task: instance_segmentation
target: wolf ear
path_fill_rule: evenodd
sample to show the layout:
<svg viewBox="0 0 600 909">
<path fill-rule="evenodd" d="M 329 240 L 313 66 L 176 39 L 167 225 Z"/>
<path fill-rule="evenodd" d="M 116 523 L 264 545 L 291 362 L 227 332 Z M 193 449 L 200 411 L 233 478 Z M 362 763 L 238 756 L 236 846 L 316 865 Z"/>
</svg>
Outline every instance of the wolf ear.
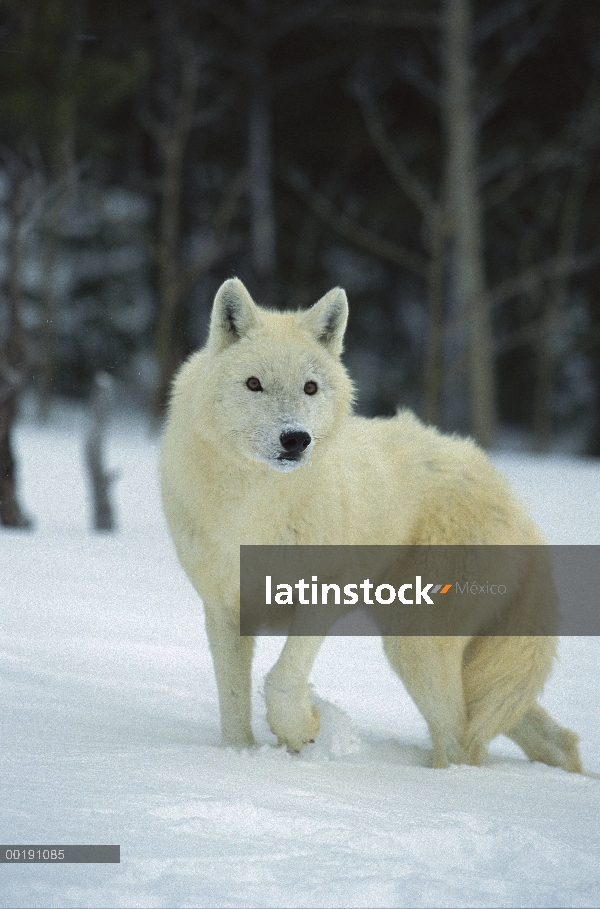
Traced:
<svg viewBox="0 0 600 909">
<path fill-rule="evenodd" d="M 258 309 L 244 285 L 239 279 L 233 278 L 224 282 L 219 289 L 214 300 L 209 333 L 208 343 L 220 351 L 244 337 L 258 322 Z"/>
<path fill-rule="evenodd" d="M 301 318 L 302 324 L 313 333 L 319 343 L 325 346 L 334 355 L 340 355 L 343 348 L 343 339 L 348 317 L 348 304 L 345 291 L 338 287 L 331 290 L 308 310 Z"/>
</svg>

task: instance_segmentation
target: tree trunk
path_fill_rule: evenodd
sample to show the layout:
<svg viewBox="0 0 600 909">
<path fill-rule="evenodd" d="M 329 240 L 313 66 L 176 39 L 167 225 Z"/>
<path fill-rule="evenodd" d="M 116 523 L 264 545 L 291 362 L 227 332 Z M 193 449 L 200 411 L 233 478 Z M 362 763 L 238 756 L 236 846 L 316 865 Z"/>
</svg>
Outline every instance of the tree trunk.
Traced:
<svg viewBox="0 0 600 909">
<path fill-rule="evenodd" d="M 9 208 L 10 216 L 8 243 L 7 284 L 8 312 L 8 334 L 5 347 L 0 356 L 0 525 L 13 528 L 29 528 L 32 523 L 20 506 L 16 491 L 16 466 L 11 437 L 17 410 L 18 395 L 26 379 L 29 365 L 27 344 L 21 320 L 22 287 L 21 283 L 22 243 L 21 229 L 27 206 L 27 195 L 26 178 L 21 164 L 18 172 L 14 174 Z"/>
<path fill-rule="evenodd" d="M 471 0 L 445 0 L 444 37 L 444 77 L 443 96 L 447 157 L 446 180 L 450 229 L 452 238 L 450 266 L 458 300 L 459 316 L 458 330 L 465 333 L 467 342 L 467 378 L 470 432 L 481 445 L 488 448 L 493 440 L 496 422 L 495 378 L 494 374 L 491 315 L 485 302 L 486 288 L 484 263 L 482 215 L 478 195 L 475 169 L 478 155 L 478 132 L 473 103 L 473 73 L 471 63 Z"/>
<path fill-rule="evenodd" d="M 440 426 L 442 419 L 442 402 L 444 369 L 444 310 L 446 259 L 446 243 L 445 220 L 440 209 L 427 226 L 427 250 L 429 254 L 427 280 L 428 324 L 424 376 L 424 418 L 428 423 Z"/>
<path fill-rule="evenodd" d="M 251 216 L 251 238 L 252 260 L 260 302 L 270 304 L 275 303 L 276 255 L 276 225 L 274 209 L 272 135 L 272 108 L 264 55 L 259 51 L 255 51 L 250 86 L 248 126 L 249 195 Z"/>
<path fill-rule="evenodd" d="M 88 470 L 94 515 L 93 528 L 99 531 L 113 531 L 115 527 L 114 513 L 110 496 L 110 487 L 115 477 L 114 473 L 107 471 L 104 465 L 104 441 L 110 411 L 112 396 L 112 378 L 109 374 L 98 372 L 94 378 L 90 401 L 90 425 L 85 447 L 85 457 Z"/>
<path fill-rule="evenodd" d="M 600 319 L 598 319 L 595 325 L 592 325 L 592 334 L 595 329 L 597 339 L 595 352 L 592 358 L 592 369 L 595 382 L 596 396 L 595 406 L 593 411 L 594 415 L 587 448 L 587 454 L 594 457 L 600 458 Z"/>
<path fill-rule="evenodd" d="M 541 452 L 548 451 L 551 445 L 553 429 L 553 415 L 552 410 L 559 342 L 558 337 L 561 327 L 561 316 L 565 309 L 568 293 L 569 275 L 565 273 L 552 279 L 542 296 L 544 307 L 541 330 L 537 343 L 537 379 L 535 388 L 533 412 L 533 446 L 535 451 Z M 581 211 L 590 177 L 589 166 L 579 166 L 574 170 L 565 202 L 558 246 L 558 256 L 565 258 L 574 255 Z"/>
<path fill-rule="evenodd" d="M 56 287 L 57 262 L 60 254 L 60 242 L 53 219 L 62 217 L 61 207 L 58 203 L 56 207 L 46 213 L 42 229 L 42 288 L 40 342 L 40 360 L 37 372 L 38 399 L 37 403 L 38 419 L 42 422 L 47 422 L 50 416 L 53 387 L 56 375 L 56 355 L 55 322 L 60 302 Z"/>
<path fill-rule="evenodd" d="M 159 215 L 159 232 L 157 254 L 158 317 L 155 334 L 155 350 L 158 373 L 152 408 L 155 419 L 162 416 L 168 396 L 171 379 L 177 364 L 177 355 L 175 341 L 175 321 L 179 300 L 179 267 L 180 211 L 182 184 L 182 172 L 184 148 L 187 141 L 186 136 L 175 139 L 170 143 L 166 157 L 161 193 Z"/>
<path fill-rule="evenodd" d="M 181 35 L 179 25 L 172 10 L 163 9 L 161 18 L 163 35 L 169 53 L 164 53 L 170 64 L 163 86 L 163 92 L 169 92 L 171 109 L 165 111 L 165 120 L 155 122 L 153 130 L 162 164 L 162 172 L 159 195 L 158 232 L 156 255 L 157 271 L 158 310 L 154 344 L 158 374 L 152 402 L 153 419 L 161 419 L 168 398 L 171 380 L 179 361 L 179 353 L 176 335 L 176 320 L 182 296 L 180 285 L 180 245 L 184 158 L 193 125 L 199 77 L 199 65 L 193 44 Z"/>
<path fill-rule="evenodd" d="M 58 79 L 58 86 L 53 107 L 50 164 L 49 177 L 64 185 L 60 197 L 45 214 L 42 238 L 42 297 L 41 356 L 38 387 L 38 417 L 45 422 L 49 418 L 56 371 L 56 344 L 55 321 L 61 305 L 61 292 L 57 285 L 57 265 L 61 251 L 60 227 L 76 197 L 78 181 L 76 151 L 77 114 L 77 79 L 81 55 L 81 34 L 85 32 L 86 0 L 72 0 L 69 4 L 69 21 Z"/>
</svg>

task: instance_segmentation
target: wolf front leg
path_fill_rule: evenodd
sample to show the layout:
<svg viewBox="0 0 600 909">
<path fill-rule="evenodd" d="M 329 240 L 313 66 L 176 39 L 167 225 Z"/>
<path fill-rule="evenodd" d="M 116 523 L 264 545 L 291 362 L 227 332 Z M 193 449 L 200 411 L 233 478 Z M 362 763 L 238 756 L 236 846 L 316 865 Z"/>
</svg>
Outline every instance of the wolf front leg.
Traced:
<svg viewBox="0 0 600 909">
<path fill-rule="evenodd" d="M 227 745 L 246 746 L 255 744 L 251 726 L 251 670 L 254 641 L 254 637 L 241 637 L 239 631 L 239 620 L 233 617 L 230 612 L 225 613 L 206 607 L 206 626 L 216 677 L 220 708 L 222 735 L 223 743 Z"/>
<path fill-rule="evenodd" d="M 286 745 L 291 751 L 299 751 L 314 740 L 319 731 L 320 717 L 311 700 L 308 678 L 317 654 L 325 636 L 289 636 L 277 662 L 269 672 L 265 680 L 265 695 L 269 725 L 281 745 Z"/>
</svg>

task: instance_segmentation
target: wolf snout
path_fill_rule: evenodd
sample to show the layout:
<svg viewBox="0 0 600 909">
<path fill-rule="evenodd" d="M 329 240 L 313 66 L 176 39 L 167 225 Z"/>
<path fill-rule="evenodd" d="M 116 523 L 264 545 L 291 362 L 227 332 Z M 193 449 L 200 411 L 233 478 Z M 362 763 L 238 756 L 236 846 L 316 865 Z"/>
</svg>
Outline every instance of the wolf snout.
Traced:
<svg viewBox="0 0 600 909">
<path fill-rule="evenodd" d="M 310 444 L 312 440 L 310 434 L 304 430 L 284 430 L 280 436 L 280 444 L 285 453 L 285 457 L 296 458 L 303 453 Z"/>
</svg>

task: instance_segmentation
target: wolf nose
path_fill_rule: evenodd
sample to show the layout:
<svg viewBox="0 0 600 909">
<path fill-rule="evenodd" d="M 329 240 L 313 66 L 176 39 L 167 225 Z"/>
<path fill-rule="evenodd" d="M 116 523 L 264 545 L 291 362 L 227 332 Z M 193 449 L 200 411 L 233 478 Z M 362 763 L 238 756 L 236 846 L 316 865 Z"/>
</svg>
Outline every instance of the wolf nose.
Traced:
<svg viewBox="0 0 600 909">
<path fill-rule="evenodd" d="M 294 456 L 298 455 L 305 451 L 311 442 L 311 437 L 309 433 L 302 430 L 292 431 L 288 430 L 281 433 L 280 438 L 281 445 L 287 454 Z"/>
</svg>

